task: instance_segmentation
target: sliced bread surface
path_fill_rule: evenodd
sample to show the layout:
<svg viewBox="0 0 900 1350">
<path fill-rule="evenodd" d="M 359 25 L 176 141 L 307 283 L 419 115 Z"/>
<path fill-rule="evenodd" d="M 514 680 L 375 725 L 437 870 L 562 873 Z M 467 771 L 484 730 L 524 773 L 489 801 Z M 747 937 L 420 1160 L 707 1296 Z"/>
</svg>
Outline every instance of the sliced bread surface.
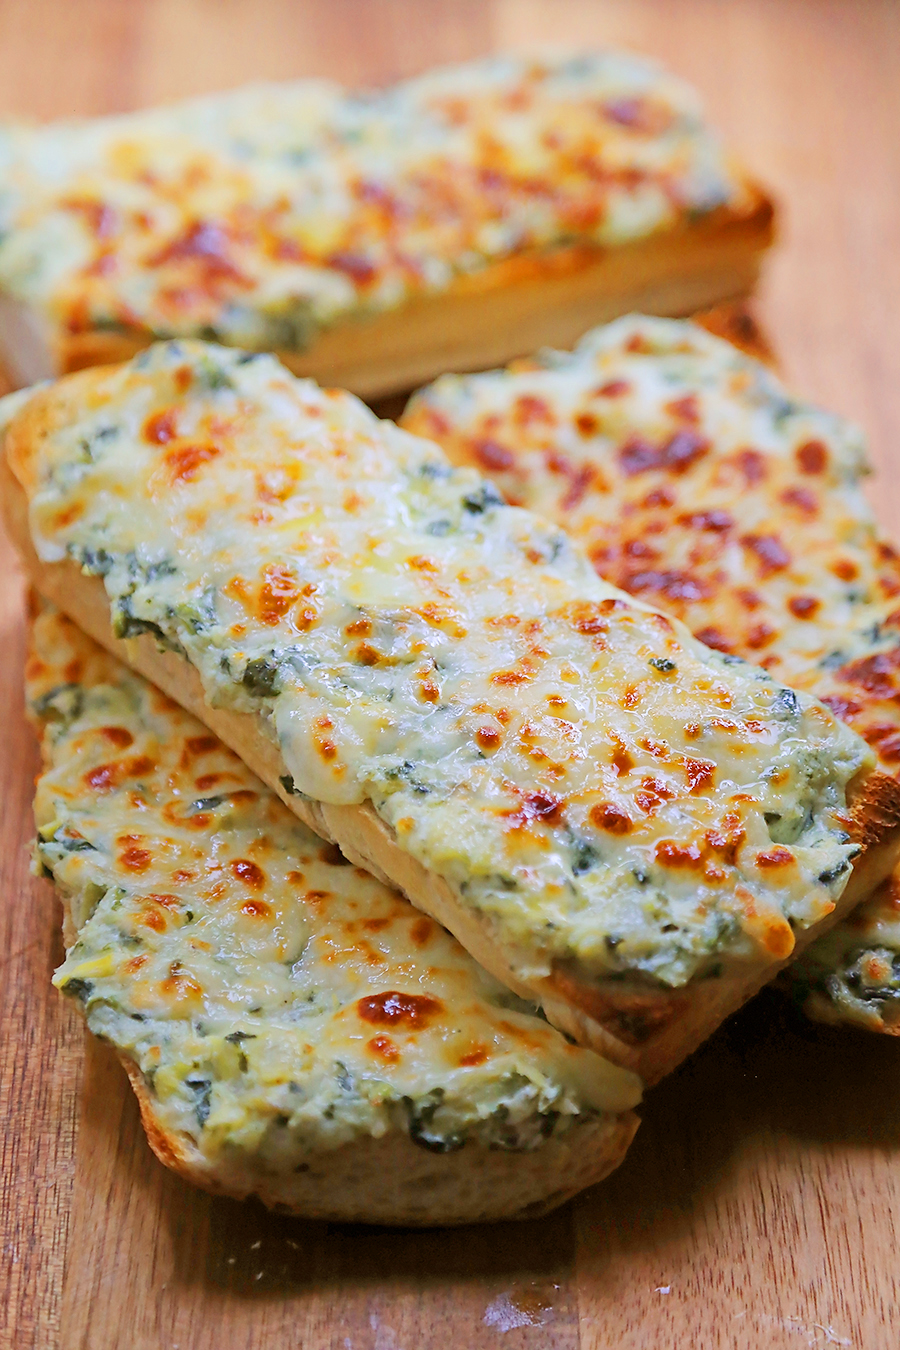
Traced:
<svg viewBox="0 0 900 1350">
<path fill-rule="evenodd" d="M 682 619 L 701 640 L 726 653 L 761 665 L 793 687 L 816 695 L 874 747 L 882 774 L 896 779 L 900 770 L 900 559 L 880 529 L 861 487 L 868 468 L 863 437 L 843 419 L 793 397 L 773 373 L 689 323 L 634 316 L 587 335 L 573 353 L 546 353 L 512 370 L 439 381 L 413 398 L 402 420 L 409 430 L 436 439 L 455 463 L 475 465 L 488 473 L 507 499 L 545 514 L 585 549 L 601 576 Z M 896 876 L 789 969 L 795 991 L 813 1015 L 891 1032 L 900 1031 L 900 930 Z"/>
<path fill-rule="evenodd" d="M 36 788 L 37 856 L 64 899 L 67 955 L 53 982 L 79 1005 L 90 1028 L 117 1049 L 138 1097 L 149 1142 L 163 1162 L 202 1187 L 312 1217 L 379 1223 L 444 1224 L 526 1216 L 551 1208 L 617 1166 L 637 1125 L 638 1079 L 567 1041 L 481 969 L 445 931 L 312 834 L 203 725 L 101 649 L 58 612 L 45 609 L 34 622 L 28 664 L 28 707 L 41 736 L 45 764 Z"/>
<path fill-rule="evenodd" d="M 750 292 L 774 227 L 772 202 L 728 156 L 690 87 L 642 57 L 609 51 L 575 56 L 499 57 L 432 72 L 366 97 L 320 81 L 255 86 L 138 114 L 0 130 L 0 180 L 4 201 L 4 231 L 0 246 L 0 346 L 15 381 L 22 383 L 128 357 L 160 336 L 210 337 L 241 347 L 278 351 L 295 371 L 372 396 L 410 387 L 444 370 L 487 366 L 548 342 L 569 344 L 588 326 L 639 306 L 666 313 L 684 313 Z"/>
<path fill-rule="evenodd" d="M 898 851 L 895 782 L 872 772 L 873 753 L 824 706 L 695 641 L 683 627 L 601 582 L 560 532 L 508 506 L 472 471 L 452 470 L 437 448 L 378 421 L 351 397 L 296 380 L 273 360 L 200 344 L 160 344 L 122 368 L 85 372 L 10 405 L 6 510 L 37 585 L 91 632 L 212 726 L 311 825 L 447 926 L 482 964 L 571 1034 L 654 1079 L 679 1059 L 813 935 L 888 874 Z"/>
</svg>

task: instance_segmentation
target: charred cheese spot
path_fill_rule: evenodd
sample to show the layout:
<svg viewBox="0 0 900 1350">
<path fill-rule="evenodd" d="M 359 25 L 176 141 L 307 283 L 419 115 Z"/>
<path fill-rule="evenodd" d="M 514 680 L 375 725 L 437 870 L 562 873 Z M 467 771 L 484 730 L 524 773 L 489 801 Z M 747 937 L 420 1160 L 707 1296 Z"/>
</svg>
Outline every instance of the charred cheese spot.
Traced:
<svg viewBox="0 0 900 1350">
<path fill-rule="evenodd" d="M 240 907 L 242 913 L 250 918 L 261 919 L 269 919 L 272 915 L 272 907 L 265 901 L 261 899 L 251 899 L 243 902 Z"/>
<path fill-rule="evenodd" d="M 356 1003 L 357 1014 L 360 1019 L 371 1024 L 391 1027 L 397 1030 L 415 1031 L 424 1028 L 444 1011 L 441 1001 L 428 995 L 422 995 L 406 992 L 388 991 L 382 994 L 367 996 Z"/>
<path fill-rule="evenodd" d="M 116 766 L 111 764 L 97 766 L 85 773 L 84 780 L 87 786 L 97 792 L 108 792 L 116 786 Z"/>
<path fill-rule="evenodd" d="M 823 473 L 828 463 L 828 454 L 826 446 L 820 440 L 810 440 L 797 447 L 796 456 L 799 468 L 803 473 L 811 475 Z"/>
<path fill-rule="evenodd" d="M 153 860 L 152 854 L 150 850 L 138 847 L 136 843 L 128 842 L 119 857 L 120 865 L 130 873 L 141 873 L 147 871 Z"/>
<path fill-rule="evenodd" d="M 236 879 L 244 885 L 257 890 L 262 889 L 266 882 L 265 872 L 255 863 L 246 859 L 236 859 L 230 863 L 230 870 Z"/>
<path fill-rule="evenodd" d="M 197 736 L 188 737 L 184 743 L 189 756 L 196 757 L 210 753 L 219 748 L 219 743 L 213 735 L 204 734 Z"/>
<path fill-rule="evenodd" d="M 485 440 L 477 443 L 473 448 L 474 456 L 477 462 L 488 471 L 501 472 L 511 469 L 515 463 L 515 458 L 511 451 L 496 441 Z"/>
<path fill-rule="evenodd" d="M 762 851 L 756 854 L 756 865 L 766 869 L 792 866 L 795 860 L 793 854 L 785 848 L 777 847 Z"/>
<path fill-rule="evenodd" d="M 715 777 L 716 765 L 709 761 L 685 758 L 685 772 L 691 793 L 702 792 L 711 785 Z"/>
<path fill-rule="evenodd" d="M 375 1057 L 387 1063 L 395 1064 L 401 1060 L 401 1052 L 393 1040 L 388 1035 L 380 1034 L 367 1041 L 367 1050 Z"/>
<path fill-rule="evenodd" d="M 144 438 L 155 445 L 164 445 L 178 436 L 177 423 L 177 410 L 173 408 L 168 408 L 151 415 L 144 424 L 143 431 Z"/>
<path fill-rule="evenodd" d="M 595 804 L 590 811 L 590 820 L 597 828 L 615 834 L 627 834 L 633 828 L 633 821 L 627 813 L 611 803 Z"/>
<path fill-rule="evenodd" d="M 476 742 L 482 749 L 490 751 L 496 749 L 499 745 L 501 741 L 501 733 L 494 727 L 488 726 L 484 726 L 477 729 L 475 736 Z"/>
<path fill-rule="evenodd" d="M 788 601 L 788 608 L 795 617 L 802 620 L 811 620 L 821 606 L 821 601 L 815 597 L 804 595 L 791 597 Z"/>
<path fill-rule="evenodd" d="M 410 934 L 412 940 L 417 946 L 422 947 L 428 944 L 434 935 L 435 931 L 435 926 L 432 920 L 426 917 L 423 917 L 416 920 L 411 927 Z"/>
<path fill-rule="evenodd" d="M 121 749 L 127 748 L 133 744 L 133 736 L 126 728 L 118 726 L 104 726 L 99 729 L 100 735 L 112 744 Z"/>
<path fill-rule="evenodd" d="M 754 556 L 761 577 L 765 578 L 778 571 L 786 569 L 791 564 L 791 556 L 778 537 L 774 534 L 762 535 L 750 535 L 743 536 L 740 543 Z"/>
<path fill-rule="evenodd" d="M 263 570 L 263 578 L 260 586 L 256 612 L 262 623 L 268 626 L 275 626 L 295 603 L 300 593 L 296 577 L 288 566 L 277 564 L 268 564 Z"/>
<path fill-rule="evenodd" d="M 173 485 L 184 482 L 193 482 L 197 477 L 202 467 L 217 458 L 221 452 L 217 446 L 210 444 L 196 444 L 185 446 L 166 452 L 165 461 Z"/>
<path fill-rule="evenodd" d="M 655 846 L 655 859 L 662 867 L 698 869 L 702 867 L 703 857 L 701 848 L 696 844 L 692 843 L 685 845 L 680 844 L 672 840 L 662 840 Z"/>
</svg>

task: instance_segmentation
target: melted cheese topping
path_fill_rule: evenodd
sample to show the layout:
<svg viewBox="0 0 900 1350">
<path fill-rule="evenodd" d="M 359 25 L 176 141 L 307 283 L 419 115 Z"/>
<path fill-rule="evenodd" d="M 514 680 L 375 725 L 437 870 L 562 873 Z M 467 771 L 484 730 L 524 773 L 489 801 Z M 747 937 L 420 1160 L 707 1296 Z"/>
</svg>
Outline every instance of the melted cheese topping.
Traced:
<svg viewBox="0 0 900 1350">
<path fill-rule="evenodd" d="M 157 691 L 104 653 L 60 615 L 47 611 L 36 622 L 28 668 L 28 699 L 43 736 L 46 766 L 36 791 L 37 856 L 67 897 L 76 938 L 53 982 L 81 1004 L 90 1026 L 140 1067 L 162 1128 L 189 1136 L 211 1161 L 234 1149 L 285 1168 L 305 1153 L 403 1129 L 425 1147 L 446 1152 L 473 1138 L 497 1148 L 537 1148 L 548 1137 L 638 1102 L 638 1079 L 568 1042 L 483 971 L 443 929 L 310 833 L 215 737 Z"/>
<path fill-rule="evenodd" d="M 817 695 L 872 745 L 886 773 L 900 772 L 900 557 L 881 537 L 860 485 L 867 468 L 861 435 L 841 419 L 791 398 L 771 372 L 690 323 L 631 317 L 594 331 L 570 354 L 552 353 L 507 372 L 443 378 L 414 398 L 402 421 L 410 430 L 436 438 L 455 462 L 485 469 L 510 501 L 538 509 L 567 530 L 587 552 L 601 576 L 679 616 L 707 645 L 761 664 L 790 685 Z M 817 945 L 800 974 L 839 1001 L 863 1020 L 900 1014 L 900 909 L 895 881 Z"/>
<path fill-rule="evenodd" d="M 75 333 L 99 327 L 209 337 L 254 348 L 302 349 L 318 327 L 353 313 L 391 308 L 417 293 L 443 290 L 455 279 L 518 254 L 577 244 L 608 246 L 635 240 L 724 205 L 742 207 L 747 197 L 689 87 L 639 57 L 611 53 L 534 61 L 509 56 L 435 72 L 373 95 L 353 95 L 319 82 L 258 87 L 165 109 L 39 129 L 9 127 L 0 139 L 0 286 L 41 311 L 56 329 Z"/>
<path fill-rule="evenodd" d="M 291 788 L 326 803 L 371 803 L 403 848 L 450 883 L 461 905 L 475 911 L 523 979 L 535 980 L 563 962 L 585 978 L 627 972 L 677 984 L 728 961 L 771 962 L 792 950 L 792 926 L 814 924 L 834 907 L 857 849 L 846 834 L 845 785 L 872 756 L 825 708 L 695 642 L 685 629 L 607 586 L 558 531 L 501 500 L 472 470 L 453 470 L 435 446 L 378 420 L 356 399 L 291 377 L 276 361 L 198 344 L 155 346 L 120 368 L 84 372 L 35 397 L 8 429 L 10 460 L 29 492 L 34 543 L 44 559 L 73 558 L 104 578 L 119 636 L 151 631 L 195 664 L 211 702 L 256 714 L 281 750 Z"/>
</svg>

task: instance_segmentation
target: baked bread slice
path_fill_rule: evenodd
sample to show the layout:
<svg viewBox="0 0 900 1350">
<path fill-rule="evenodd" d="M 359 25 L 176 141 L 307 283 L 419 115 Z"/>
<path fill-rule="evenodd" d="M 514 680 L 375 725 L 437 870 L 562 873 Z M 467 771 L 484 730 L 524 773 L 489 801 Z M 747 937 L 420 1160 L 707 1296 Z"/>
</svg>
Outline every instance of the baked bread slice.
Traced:
<svg viewBox="0 0 900 1350">
<path fill-rule="evenodd" d="M 603 577 L 678 616 L 707 644 L 763 665 L 778 678 L 821 699 L 874 747 L 882 772 L 896 778 L 900 770 L 900 558 L 881 533 L 860 486 L 867 467 L 861 434 L 841 419 L 794 399 L 773 374 L 688 323 L 631 317 L 587 335 L 572 354 L 548 353 L 513 371 L 440 381 L 414 397 L 402 421 L 411 431 L 436 438 L 453 461 L 486 469 L 508 499 L 545 513 L 584 548 Z M 787 973 L 807 1011 L 828 1021 L 846 1020 L 880 1031 L 900 1032 L 900 877 L 896 876 L 809 950 Z"/>
<path fill-rule="evenodd" d="M 448 933 L 307 830 L 206 728 L 97 646 L 58 612 L 44 610 L 34 622 L 28 666 L 28 701 L 42 740 L 45 765 L 36 789 L 37 859 L 59 888 L 64 903 L 67 955 L 53 982 L 79 1005 L 91 1029 L 114 1046 L 131 1078 L 151 1146 L 165 1164 L 202 1187 L 311 1217 L 396 1224 L 447 1224 L 530 1216 L 551 1209 L 619 1164 L 637 1124 L 638 1078 L 569 1043 L 472 961 Z"/>
<path fill-rule="evenodd" d="M 696 642 L 684 628 L 602 582 L 558 530 L 506 505 L 473 470 L 453 470 L 437 447 L 379 421 L 351 396 L 296 380 L 274 360 L 196 342 L 157 344 L 124 367 L 86 371 L 8 403 L 6 514 L 35 584 L 92 634 L 210 725 L 309 825 L 450 929 L 480 963 L 574 1037 L 653 1080 L 672 1066 L 800 947 L 888 874 L 898 852 L 895 782 L 872 773 L 872 751 L 823 706 Z"/>
<path fill-rule="evenodd" d="M 691 88 L 643 58 L 609 51 L 593 55 L 495 58 L 426 75 L 365 97 L 316 81 L 254 87 L 157 110 L 38 128 L 10 125 L 0 136 L 3 233 L 0 239 L 0 349 L 16 383 L 24 384 L 90 365 L 126 359 L 159 336 L 190 336 L 279 353 L 293 370 L 370 397 L 412 387 L 444 370 L 483 368 L 546 343 L 571 344 L 589 325 L 635 308 L 680 315 L 751 291 L 774 227 L 772 202 L 725 153 Z"/>
</svg>

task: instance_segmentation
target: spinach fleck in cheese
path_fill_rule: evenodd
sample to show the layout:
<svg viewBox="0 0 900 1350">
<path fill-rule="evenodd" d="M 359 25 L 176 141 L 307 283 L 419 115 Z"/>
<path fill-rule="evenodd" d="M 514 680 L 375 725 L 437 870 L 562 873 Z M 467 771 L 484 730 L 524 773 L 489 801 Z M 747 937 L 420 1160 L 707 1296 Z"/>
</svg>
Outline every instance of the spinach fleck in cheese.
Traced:
<svg viewBox="0 0 900 1350">
<path fill-rule="evenodd" d="M 282 754 L 286 786 L 326 804 L 371 804 L 404 850 L 447 881 L 461 904 L 485 924 L 517 973 L 533 982 L 559 965 L 588 979 L 629 973 L 674 986 L 732 963 L 770 962 L 791 952 L 794 931 L 827 916 L 846 882 L 857 847 L 847 834 L 846 785 L 873 758 L 862 741 L 820 704 L 697 642 L 682 628 L 603 582 L 559 530 L 509 506 L 471 469 L 452 469 L 437 447 L 378 420 L 354 398 L 291 377 L 276 360 L 198 344 L 159 344 L 120 368 L 84 372 L 35 397 L 8 431 L 10 462 L 29 492 L 34 543 L 44 560 L 71 558 L 104 580 L 120 637 L 151 631 L 195 665 L 211 703 L 255 714 Z"/>
<path fill-rule="evenodd" d="M 215 737 L 143 680 L 118 664 L 55 612 L 45 612 L 36 622 L 28 671 L 30 709 L 42 732 L 46 764 L 36 794 L 37 858 L 66 896 L 71 922 L 68 953 L 53 982 L 81 1005 L 90 1027 L 140 1068 L 157 1122 L 168 1133 L 190 1139 L 211 1165 L 251 1161 L 260 1168 L 289 1171 L 306 1154 L 401 1130 L 426 1149 L 448 1152 L 474 1140 L 497 1149 L 537 1149 L 549 1138 L 580 1130 L 592 1134 L 640 1097 L 636 1077 L 571 1044 L 476 965 L 443 929 L 313 835 Z"/>
<path fill-rule="evenodd" d="M 690 323 L 632 316 L 591 332 L 571 354 L 551 353 L 508 370 L 469 377 L 444 377 L 415 397 L 402 420 L 409 429 L 436 438 L 457 464 L 475 464 L 487 472 L 509 500 L 541 511 L 584 547 L 601 576 L 680 617 L 709 646 L 763 665 L 780 680 L 817 696 L 871 744 L 885 773 L 900 773 L 900 557 L 881 536 L 860 484 L 868 470 L 862 436 L 842 419 L 791 398 L 771 372 Z M 811 985 L 819 1013 L 882 1027 L 900 1017 L 900 908 L 896 878 L 845 922 L 815 944 L 794 969 L 801 986 Z"/>
<path fill-rule="evenodd" d="M 438 292 L 495 262 L 556 246 L 621 244 L 727 207 L 746 206 L 747 190 L 732 170 L 691 89 L 642 58 L 608 51 L 579 57 L 498 58 L 428 74 L 379 93 L 359 95 L 316 81 L 252 88 L 154 111 L 40 128 L 8 126 L 0 137 L 0 287 L 39 313 L 52 331 L 74 334 L 101 329 L 206 337 L 260 349 L 303 349 L 319 328 L 353 314 L 391 309 L 416 294 Z"/>
</svg>

